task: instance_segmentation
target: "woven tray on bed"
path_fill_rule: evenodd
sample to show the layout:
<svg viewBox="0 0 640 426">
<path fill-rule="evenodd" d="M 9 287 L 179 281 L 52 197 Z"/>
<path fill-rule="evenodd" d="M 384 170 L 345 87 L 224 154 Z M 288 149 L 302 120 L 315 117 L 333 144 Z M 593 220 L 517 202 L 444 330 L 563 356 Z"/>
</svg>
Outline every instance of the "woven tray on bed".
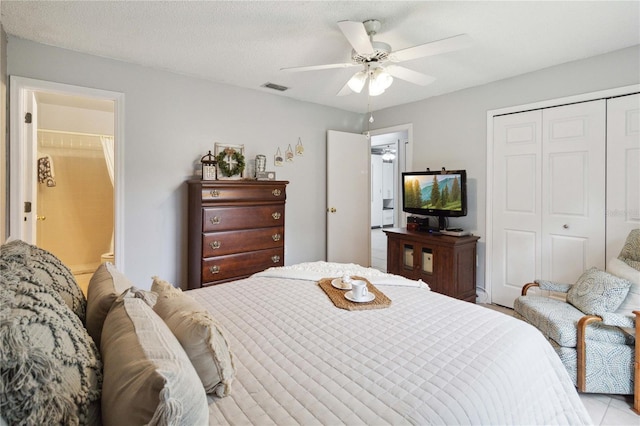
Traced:
<svg viewBox="0 0 640 426">
<path fill-rule="evenodd" d="M 361 310 L 380 309 L 385 308 L 391 305 L 391 300 L 383 293 L 374 286 L 366 279 L 362 277 L 353 276 L 352 278 L 354 279 L 366 281 L 369 292 L 375 294 L 375 299 L 370 302 L 352 302 L 346 299 L 345 296 L 346 291 L 333 287 L 331 283 L 334 278 L 325 278 L 318 281 L 318 284 L 327 295 L 336 307 L 347 310 Z"/>
</svg>

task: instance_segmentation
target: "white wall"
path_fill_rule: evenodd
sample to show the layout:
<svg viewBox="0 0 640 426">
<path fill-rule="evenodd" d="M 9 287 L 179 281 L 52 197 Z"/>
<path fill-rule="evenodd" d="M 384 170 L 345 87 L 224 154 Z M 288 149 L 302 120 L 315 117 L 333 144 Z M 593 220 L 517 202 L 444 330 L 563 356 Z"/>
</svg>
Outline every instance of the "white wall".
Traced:
<svg viewBox="0 0 640 426">
<path fill-rule="evenodd" d="M 451 218 L 451 224 L 467 229 L 480 236 L 478 251 L 478 286 L 485 287 L 484 269 L 486 255 L 484 246 L 486 211 L 486 154 L 487 132 L 486 127 L 487 111 L 495 109 L 630 85 L 640 83 L 640 45 L 626 49 L 549 68 L 493 83 L 376 112 L 375 121 L 377 128 L 389 127 L 399 123 L 413 122 L 413 170 L 423 170 L 428 167 L 437 169 L 444 166 L 448 169 L 466 169 L 468 174 L 469 215 L 463 218 Z"/>
<path fill-rule="evenodd" d="M 243 89 L 61 49 L 27 41 L 9 36 L 8 41 L 8 73 L 12 75 L 125 93 L 125 207 L 124 211 L 125 255 L 124 272 L 138 287 L 149 288 L 152 274 L 177 283 L 186 279 L 186 215 L 187 205 L 185 180 L 192 175 L 194 162 L 214 147 L 215 142 L 245 145 L 247 160 L 264 153 L 268 159 L 268 170 L 275 170 L 278 179 L 291 181 L 287 189 L 286 240 L 286 264 L 325 259 L 326 164 L 326 129 L 360 133 L 363 126 L 363 115 L 294 100 L 258 91 Z M 304 155 L 281 167 L 273 167 L 273 156 L 279 146 L 283 154 L 289 144 L 295 146 L 300 136 L 305 148 Z"/>
</svg>

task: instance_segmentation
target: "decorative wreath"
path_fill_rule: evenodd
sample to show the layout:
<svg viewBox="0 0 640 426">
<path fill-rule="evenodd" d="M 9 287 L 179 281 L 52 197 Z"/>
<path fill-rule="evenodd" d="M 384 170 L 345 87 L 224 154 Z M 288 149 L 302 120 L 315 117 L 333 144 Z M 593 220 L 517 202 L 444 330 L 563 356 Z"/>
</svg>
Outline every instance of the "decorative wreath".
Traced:
<svg viewBox="0 0 640 426">
<path fill-rule="evenodd" d="M 245 165 L 245 158 L 243 154 L 231 148 L 227 148 L 218 154 L 216 158 L 218 166 L 223 176 L 228 177 L 234 176 L 240 174 L 244 171 Z M 231 157 L 235 164 L 232 168 L 229 162 L 225 161 L 227 157 Z"/>
</svg>

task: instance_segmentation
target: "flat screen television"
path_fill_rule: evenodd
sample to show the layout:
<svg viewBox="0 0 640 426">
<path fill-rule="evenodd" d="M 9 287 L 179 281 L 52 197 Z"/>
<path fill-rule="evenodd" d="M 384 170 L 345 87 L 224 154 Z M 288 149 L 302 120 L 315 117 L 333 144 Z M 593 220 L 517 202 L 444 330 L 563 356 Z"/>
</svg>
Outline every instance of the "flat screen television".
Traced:
<svg viewBox="0 0 640 426">
<path fill-rule="evenodd" d="M 447 217 L 458 217 L 467 215 L 466 170 L 456 170 L 448 171 L 436 171 L 406 172 L 402 173 L 402 208 L 404 212 L 418 215 L 438 217 L 438 229 L 445 229 Z"/>
</svg>

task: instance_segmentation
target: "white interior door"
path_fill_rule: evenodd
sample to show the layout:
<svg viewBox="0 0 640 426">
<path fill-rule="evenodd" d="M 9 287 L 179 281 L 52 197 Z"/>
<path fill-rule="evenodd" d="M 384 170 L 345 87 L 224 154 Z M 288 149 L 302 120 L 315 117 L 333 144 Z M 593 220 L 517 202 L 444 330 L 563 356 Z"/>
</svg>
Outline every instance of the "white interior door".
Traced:
<svg viewBox="0 0 640 426">
<path fill-rule="evenodd" d="M 542 274 L 539 278 L 568 283 L 574 283 L 585 270 L 591 267 L 605 268 L 605 196 L 606 100 L 599 100 L 543 110 L 542 171 Z"/>
<path fill-rule="evenodd" d="M 540 256 L 541 238 L 541 189 L 542 181 L 540 172 L 541 162 L 541 139 L 542 111 L 538 110 L 523 113 L 503 115 L 494 118 L 494 161 L 492 187 L 494 195 L 492 217 L 493 222 L 492 281 L 492 302 L 505 306 L 512 307 L 515 299 L 520 295 L 523 284 L 541 276 L 541 260 Z"/>
<path fill-rule="evenodd" d="M 334 262 L 354 263 L 364 266 L 370 266 L 370 143 L 364 135 L 329 130 L 327 134 L 327 261 Z"/>
<path fill-rule="evenodd" d="M 632 229 L 640 227 L 640 94 L 634 94 L 608 100 L 607 110 L 607 216 L 606 231 L 607 235 L 606 256 L 607 261 L 618 256 L 627 236 Z"/>
</svg>

